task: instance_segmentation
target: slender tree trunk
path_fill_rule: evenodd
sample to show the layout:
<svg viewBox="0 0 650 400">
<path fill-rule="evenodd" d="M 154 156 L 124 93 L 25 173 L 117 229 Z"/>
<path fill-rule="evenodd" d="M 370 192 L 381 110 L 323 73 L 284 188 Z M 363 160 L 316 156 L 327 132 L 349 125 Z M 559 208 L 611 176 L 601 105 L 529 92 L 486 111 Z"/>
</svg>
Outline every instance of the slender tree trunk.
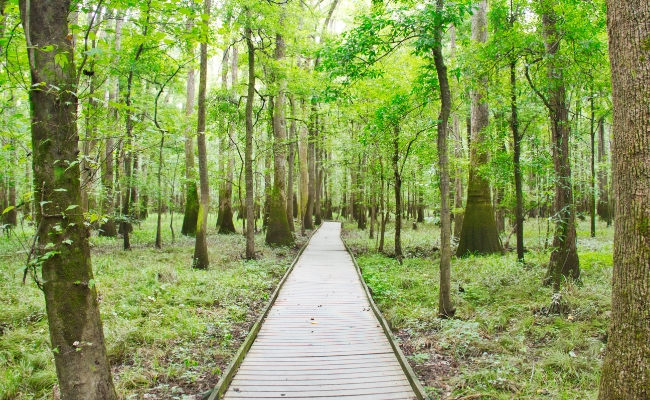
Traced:
<svg viewBox="0 0 650 400">
<path fill-rule="evenodd" d="M 309 129 L 309 137 L 307 149 L 308 151 L 307 161 L 308 167 L 308 191 L 306 212 L 304 218 L 304 223 L 305 229 L 314 229 L 314 223 L 313 219 L 316 188 L 315 155 L 316 157 L 315 146 L 315 141 L 317 137 L 317 121 L 316 106 L 312 105 L 310 126 Z"/>
<path fill-rule="evenodd" d="M 255 48 L 252 39 L 252 28 L 246 27 L 246 39 L 248 50 L 248 89 L 245 114 L 246 124 L 245 164 L 246 205 L 246 259 L 255 259 L 255 244 L 254 240 L 255 218 L 254 200 L 253 173 L 253 162 L 252 158 L 253 142 L 253 102 L 255 94 Z"/>
<path fill-rule="evenodd" d="M 235 134 L 236 124 L 233 122 L 229 125 L 227 152 L 227 163 L 226 178 L 224 184 L 223 211 L 222 220 L 219 229 L 219 234 L 231 234 L 236 233 L 233 217 L 232 195 L 232 183 L 234 179 L 234 172 L 235 162 L 233 152 L 233 137 Z M 233 97 L 233 101 L 237 101 L 236 83 L 238 79 L 238 51 L 236 45 L 232 49 L 231 74 L 231 89 Z"/>
<path fill-rule="evenodd" d="M 442 52 L 442 41 L 443 33 L 442 26 L 438 26 L 436 30 L 436 45 L 433 50 L 434 61 L 440 88 L 441 107 L 438 119 L 437 132 L 438 136 L 437 145 L 439 161 L 441 201 L 441 246 L 440 269 L 440 284 L 438 314 L 445 317 L 453 317 L 456 310 L 451 299 L 451 226 L 450 213 L 448 201 L 449 197 L 449 175 L 447 131 L 447 125 L 451 109 L 451 95 L 446 67 Z M 443 8 L 443 0 L 437 0 L 437 8 L 440 13 Z"/>
<path fill-rule="evenodd" d="M 591 113 L 590 118 L 590 186 L 589 190 L 590 208 L 590 235 L 593 239 L 596 235 L 596 188 L 595 149 L 595 133 L 596 135 L 595 122 L 594 95 L 592 90 L 590 101 L 590 109 Z"/>
<path fill-rule="evenodd" d="M 573 202 L 573 196 L 569 150 L 570 129 L 562 67 L 558 65 L 554 56 L 559 48 L 561 38 L 556 27 L 557 16 L 551 7 L 545 7 L 542 16 L 542 21 L 547 54 L 549 55 L 548 68 L 548 78 L 551 83 L 549 93 L 548 106 L 551 124 L 554 167 L 556 177 L 554 206 L 556 223 L 551 255 L 545 283 L 552 283 L 555 291 L 559 291 L 561 283 L 564 278 L 579 279 L 580 275 L 579 261 L 576 248 L 575 209 Z"/>
<path fill-rule="evenodd" d="M 22 0 L 19 5 L 26 38 L 32 85 L 30 89 L 33 175 L 38 207 L 36 216 L 38 240 L 35 255 L 42 263 L 42 277 L 51 343 L 62 399 L 117 399 L 107 358 L 88 241 L 89 234 L 81 209 L 80 168 L 76 166 L 79 138 L 77 128 L 77 78 L 67 20 L 70 7 L 70 0 L 56 0 L 40 2 Z M 67 61 L 63 66 L 54 60 L 63 56 Z M 41 82 L 47 82 L 48 90 L 41 90 Z M 51 51 L 41 51 L 47 47 L 55 49 Z"/>
<path fill-rule="evenodd" d="M 181 234 L 188 236 L 195 236 L 198 218 L 199 205 L 198 196 L 198 192 L 195 175 L 194 144 L 194 136 L 192 132 L 191 125 L 187 127 L 185 137 L 185 208 L 182 227 Z M 188 72 L 187 79 L 185 113 L 189 121 L 194 110 L 195 86 L 195 70 L 191 67 Z"/>
<path fill-rule="evenodd" d="M 295 143 L 297 127 L 296 124 L 296 112 L 295 101 L 292 97 L 290 103 L 292 120 L 290 126 L 289 132 L 288 165 L 287 188 L 287 217 L 290 231 L 295 233 L 294 218 L 295 211 L 294 206 L 294 200 L 295 196 L 294 189 L 294 175 L 295 153 Z"/>
<path fill-rule="evenodd" d="M 598 159 L 599 171 L 598 169 L 599 199 L 597 209 L 599 217 L 606 222 L 608 227 L 611 225 L 611 219 L 612 215 L 609 200 L 608 170 L 607 166 L 608 162 L 607 150 L 605 135 L 604 120 L 601 116 L 598 126 Z"/>
<path fill-rule="evenodd" d="M 401 263 L 403 257 L 401 243 L 402 210 L 402 202 L 401 193 L 402 179 L 399 169 L 399 141 L 400 129 L 399 125 L 395 125 L 393 129 L 393 154 L 392 161 L 394 180 L 395 206 L 395 257 Z"/>
<path fill-rule="evenodd" d="M 159 161 L 157 177 L 158 188 L 157 199 L 157 226 L 155 243 L 155 247 L 162 250 L 162 218 L 163 204 L 162 197 L 162 178 L 163 158 L 164 140 L 165 138 L 164 131 L 161 131 L 161 137 L 159 151 Z"/>
<path fill-rule="evenodd" d="M 471 253 L 488 254 L 501 252 L 501 245 L 496 224 L 494 210 L 491 200 L 489 179 L 480 173 L 480 168 L 488 163 L 488 153 L 481 148 L 486 136 L 485 132 L 488 125 L 489 112 L 487 98 L 484 92 L 488 85 L 488 80 L 486 74 L 480 78 L 480 87 L 472 91 L 471 122 L 472 127 L 470 149 L 470 167 L 467 202 L 459 244 L 456 252 L 457 256 L 463 256 Z M 487 0 L 482 0 L 472 18 L 472 41 L 484 44 L 487 40 Z"/>
<path fill-rule="evenodd" d="M 100 225 L 99 235 L 107 237 L 117 237 L 117 230 L 114 218 L 115 207 L 114 164 L 115 156 L 117 147 L 114 140 L 113 136 L 109 135 L 106 140 L 105 145 L 105 159 L 102 171 L 102 184 L 104 188 L 103 210 L 106 220 Z M 115 29 L 115 38 L 113 46 L 118 53 L 121 49 L 121 34 L 123 22 L 119 14 L 116 14 Z M 110 90 L 109 99 L 114 102 L 118 102 L 119 92 L 119 79 L 115 79 L 114 83 Z M 116 108 L 112 110 L 114 124 L 117 132 L 119 123 L 119 112 Z"/>
<path fill-rule="evenodd" d="M 314 204 L 315 225 L 322 225 L 322 196 L 321 196 L 323 185 L 322 156 L 322 140 L 320 130 L 317 130 L 316 140 L 315 147 L 315 176 L 316 178 Z"/>
<path fill-rule="evenodd" d="M 612 282 L 612 306 L 607 348 L 603 364 L 599 400 L 649 399 L 650 395 L 650 315 L 650 198 L 650 112 L 648 106 L 648 94 L 650 90 L 650 65 L 648 61 L 650 30 L 650 3 L 644 0 L 609 0 L 607 18 L 610 62 L 612 74 L 613 121 L 613 173 L 615 221 L 614 256 Z"/>
<path fill-rule="evenodd" d="M 274 176 L 273 187 L 270 194 L 270 212 L 268 226 L 266 234 L 266 243 L 272 246 L 289 246 L 293 244 L 293 235 L 289 227 L 289 219 L 291 218 L 287 213 L 287 201 L 285 189 L 286 185 L 286 138 L 285 100 L 286 80 L 281 78 L 278 94 L 275 98 L 272 120 L 274 139 Z M 276 33 L 276 42 L 275 57 L 277 61 L 282 62 L 285 56 L 285 44 L 282 35 Z"/>
<path fill-rule="evenodd" d="M 206 103 L 207 69 L 208 58 L 207 56 L 208 38 L 203 38 L 204 42 L 200 43 L 200 75 L 199 80 L 197 132 L 197 145 L 199 166 L 200 198 L 198 217 L 196 231 L 196 235 L 195 248 L 193 258 L 193 267 L 199 269 L 207 269 L 209 266 L 209 260 L 207 244 L 207 225 L 210 199 L 209 194 L 208 168 L 207 161 L 207 152 L 205 135 L 206 123 Z M 205 0 L 204 7 L 204 14 L 210 16 L 211 0 Z"/>
<path fill-rule="evenodd" d="M 133 217 L 134 212 L 133 207 L 136 201 L 137 193 L 134 183 L 134 170 L 137 170 L 137 154 L 135 154 L 133 146 L 133 137 L 132 133 L 134 124 L 133 115 L 131 108 L 132 103 L 131 99 L 134 73 L 134 67 L 132 66 L 129 71 L 127 82 L 127 89 L 125 101 L 126 111 L 125 115 L 126 131 L 126 142 L 123 149 L 124 153 L 123 159 L 124 169 L 124 184 L 122 188 L 122 220 L 120 226 L 120 232 L 123 236 L 123 250 L 130 250 L 130 239 L 129 235 L 133 228 L 130 221 Z M 144 45 L 142 42 L 136 50 L 132 65 L 136 65 L 144 49 Z M 149 25 L 149 15 L 147 12 L 147 16 L 143 30 L 143 37 L 147 37 Z M 150 8 L 150 2 L 147 7 Z"/>
<path fill-rule="evenodd" d="M 510 122 L 513 139 L 513 159 L 516 201 L 515 215 L 516 233 L 516 240 L 517 258 L 520 262 L 524 262 L 524 245 L 523 241 L 524 225 L 523 194 L 521 166 L 520 160 L 521 150 L 521 138 L 519 132 L 518 110 L 517 99 L 516 76 L 516 62 L 514 59 L 510 64 L 511 107 L 511 118 Z"/>
<path fill-rule="evenodd" d="M 219 195 L 218 201 L 219 203 L 216 226 L 218 229 L 222 224 L 225 210 L 227 173 L 228 165 L 228 158 L 227 154 L 230 140 L 229 135 L 223 135 L 219 141 L 219 171 L 222 179 L 219 185 L 218 195 Z M 222 90 L 226 91 L 228 88 L 228 82 L 227 82 L 229 58 L 230 53 L 229 48 L 226 48 L 223 55 L 221 69 L 221 80 Z M 228 134 L 229 130 L 229 123 L 228 118 L 224 116 L 224 125 L 226 133 Z"/>
<path fill-rule="evenodd" d="M 299 131 L 299 136 L 300 134 L 298 145 L 299 158 L 300 180 L 299 184 L 300 188 L 300 195 L 299 216 L 301 224 L 301 232 L 303 236 L 305 235 L 306 225 L 305 226 L 309 191 L 309 184 L 308 155 L 308 132 L 306 126 L 302 125 Z M 303 106 L 303 112 L 304 110 L 304 104 Z"/>
</svg>

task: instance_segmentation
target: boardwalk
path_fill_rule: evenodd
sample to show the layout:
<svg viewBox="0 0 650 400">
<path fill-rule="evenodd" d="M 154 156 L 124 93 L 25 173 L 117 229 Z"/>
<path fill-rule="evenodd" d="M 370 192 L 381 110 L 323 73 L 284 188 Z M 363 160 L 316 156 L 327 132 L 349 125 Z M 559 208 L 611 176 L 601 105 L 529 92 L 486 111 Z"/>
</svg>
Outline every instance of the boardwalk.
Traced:
<svg viewBox="0 0 650 400">
<path fill-rule="evenodd" d="M 384 333 L 371 309 L 353 263 L 340 238 L 340 223 L 326 222 L 313 237 L 282 288 L 255 341 L 234 378 L 224 399 L 293 398 L 319 399 L 345 396 L 354 399 L 414 399 L 415 395 Z"/>
</svg>

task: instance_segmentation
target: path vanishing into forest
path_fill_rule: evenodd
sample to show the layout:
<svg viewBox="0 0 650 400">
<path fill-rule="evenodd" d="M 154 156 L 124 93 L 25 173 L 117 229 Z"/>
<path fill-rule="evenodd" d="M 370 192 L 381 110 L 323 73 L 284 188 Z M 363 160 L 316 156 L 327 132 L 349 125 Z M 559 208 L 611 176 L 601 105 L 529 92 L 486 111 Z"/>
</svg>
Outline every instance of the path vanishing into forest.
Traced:
<svg viewBox="0 0 650 400">
<path fill-rule="evenodd" d="M 341 224 L 335 222 L 324 222 L 312 238 L 288 277 L 249 351 L 234 378 L 224 398 L 230 399 L 277 398 L 301 398 L 320 399 L 336 397 L 350 397 L 356 399 L 414 399 L 416 396 L 380 323 L 373 312 L 353 262 L 340 237 Z"/>
</svg>

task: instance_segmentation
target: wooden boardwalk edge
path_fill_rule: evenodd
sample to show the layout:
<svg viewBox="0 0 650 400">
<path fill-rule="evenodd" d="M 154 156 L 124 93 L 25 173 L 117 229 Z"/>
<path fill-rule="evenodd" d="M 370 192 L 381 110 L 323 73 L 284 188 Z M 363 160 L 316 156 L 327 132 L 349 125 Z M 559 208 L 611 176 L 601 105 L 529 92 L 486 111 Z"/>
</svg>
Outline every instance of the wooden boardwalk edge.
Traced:
<svg viewBox="0 0 650 400">
<path fill-rule="evenodd" d="M 368 287 L 362 275 L 362 271 L 358 264 L 354 255 L 348 245 L 342 240 L 346 249 L 352 260 L 360 280 L 363 288 L 372 310 L 379 322 L 389 342 L 408 381 L 418 400 L 424 400 L 428 399 L 424 389 L 419 380 L 419 379 L 411 367 L 396 341 L 388 324 L 383 315 L 375 303 Z"/>
<path fill-rule="evenodd" d="M 226 392 L 234 376 L 254 342 L 260 330 L 263 321 L 267 316 L 270 310 L 274 304 L 283 286 L 294 267 L 309 244 L 313 236 L 320 228 L 322 224 L 314 230 L 307 241 L 301 248 L 271 296 L 268 303 L 263 312 L 258 318 L 251 328 L 247 336 L 224 372 L 216 385 L 212 390 L 206 400 L 221 400 Z"/>
</svg>

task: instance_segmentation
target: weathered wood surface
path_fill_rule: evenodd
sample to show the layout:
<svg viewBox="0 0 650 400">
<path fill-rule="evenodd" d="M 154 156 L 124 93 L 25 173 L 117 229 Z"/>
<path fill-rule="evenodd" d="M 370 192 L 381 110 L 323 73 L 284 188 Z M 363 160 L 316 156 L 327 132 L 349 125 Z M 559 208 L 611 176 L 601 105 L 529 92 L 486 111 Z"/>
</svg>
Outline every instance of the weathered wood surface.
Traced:
<svg viewBox="0 0 650 400">
<path fill-rule="evenodd" d="M 340 238 L 340 223 L 325 222 L 315 234 L 283 286 L 256 339 L 229 387 L 224 399 L 297 398 L 320 399 L 338 397 L 350 397 L 354 399 L 414 399 L 415 395 L 377 319 L 371 309 L 353 263 Z"/>
</svg>

